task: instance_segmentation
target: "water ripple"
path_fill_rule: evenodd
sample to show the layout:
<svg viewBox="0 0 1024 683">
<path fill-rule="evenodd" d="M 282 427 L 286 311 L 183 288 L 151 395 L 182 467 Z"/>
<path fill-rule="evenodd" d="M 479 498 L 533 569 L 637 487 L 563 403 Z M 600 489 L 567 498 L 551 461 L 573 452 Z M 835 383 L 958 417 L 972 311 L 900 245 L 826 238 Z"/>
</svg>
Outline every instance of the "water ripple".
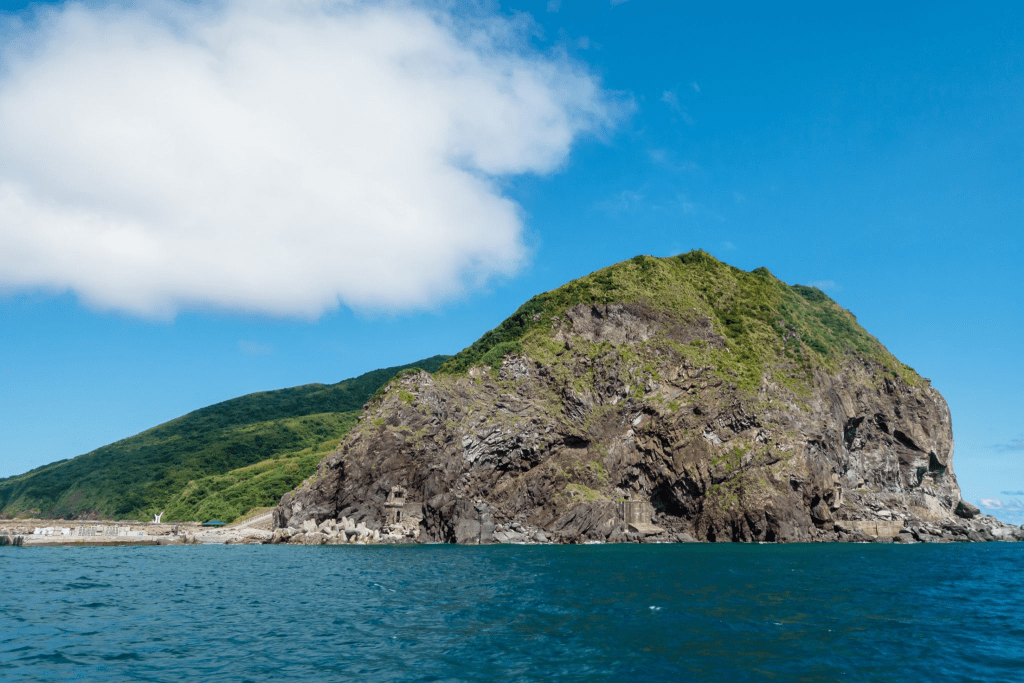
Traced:
<svg viewBox="0 0 1024 683">
<path fill-rule="evenodd" d="M 0 667 L 5 681 L 247 681 L 368 679 L 386 681 L 672 680 L 899 681 L 914 679 L 1024 681 L 1024 616 L 1020 571 L 1024 562 L 1024 544 L 926 546 L 751 546 L 729 545 L 542 547 L 214 547 L 4 549 L 0 554 L 6 589 L 0 601 Z"/>
</svg>

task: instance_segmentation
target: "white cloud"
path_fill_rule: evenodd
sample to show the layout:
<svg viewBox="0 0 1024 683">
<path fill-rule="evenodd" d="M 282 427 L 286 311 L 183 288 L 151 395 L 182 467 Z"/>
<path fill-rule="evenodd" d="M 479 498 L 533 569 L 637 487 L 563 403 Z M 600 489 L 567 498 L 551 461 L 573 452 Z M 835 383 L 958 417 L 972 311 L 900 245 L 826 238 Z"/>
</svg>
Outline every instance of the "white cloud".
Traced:
<svg viewBox="0 0 1024 683">
<path fill-rule="evenodd" d="M 817 280 L 809 282 L 809 286 L 814 287 L 826 292 L 837 292 L 842 290 L 842 287 L 833 280 L 830 279 L 826 280 Z"/>
<path fill-rule="evenodd" d="M 695 162 L 689 161 L 677 161 L 669 151 L 664 149 L 648 149 L 648 155 L 652 162 L 675 172 L 696 172 L 701 169 Z"/>
<path fill-rule="evenodd" d="M 980 507 L 988 509 L 999 510 L 1007 510 L 1017 512 L 1024 512 L 1024 501 L 1014 498 L 1007 501 L 1003 501 L 999 499 L 991 498 L 982 498 L 980 501 Z M 1004 495 L 1011 492 L 1003 492 Z"/>
<path fill-rule="evenodd" d="M 548 0 L 546 7 L 547 12 L 554 13 L 560 12 L 561 4 L 561 0 Z"/>
<path fill-rule="evenodd" d="M 993 498 L 982 498 L 979 502 L 979 506 L 986 514 L 990 514 L 1007 523 L 1015 524 L 1021 524 L 1024 520 L 1024 503 L 1021 499 L 1015 498 L 1005 501 Z M 1003 492 L 1004 495 L 1018 493 L 1016 492 Z"/>
<path fill-rule="evenodd" d="M 514 274 L 526 257 L 520 208 L 500 192 L 500 178 L 523 173 L 547 174 L 559 169 L 579 135 L 606 130 L 629 106 L 606 93 L 588 69 L 560 53 L 541 53 L 529 46 L 531 25 L 497 16 L 454 14 L 418 3 L 327 0 L 226 0 L 198 4 L 184 0 L 143 0 L 126 6 L 38 5 L 34 19 L 7 23 L 0 38 L 0 288 L 71 289 L 93 305 L 151 316 L 171 316 L 183 307 L 207 307 L 314 317 L 338 305 L 395 310 L 434 306 L 493 276 Z"/>
<path fill-rule="evenodd" d="M 646 199 L 646 188 L 641 188 L 636 190 L 625 189 L 604 200 L 600 201 L 596 204 L 596 208 L 605 211 L 614 213 L 618 212 L 629 211 L 642 205 Z"/>
<path fill-rule="evenodd" d="M 689 112 L 688 108 L 682 104 L 676 91 L 672 90 L 665 90 L 662 94 L 660 101 L 668 106 L 671 111 L 682 119 L 686 123 L 691 126 L 695 123 Z"/>
<path fill-rule="evenodd" d="M 273 354 L 273 347 L 269 345 L 245 340 L 240 340 L 238 343 L 239 350 L 243 355 L 252 356 L 261 356 Z"/>
</svg>

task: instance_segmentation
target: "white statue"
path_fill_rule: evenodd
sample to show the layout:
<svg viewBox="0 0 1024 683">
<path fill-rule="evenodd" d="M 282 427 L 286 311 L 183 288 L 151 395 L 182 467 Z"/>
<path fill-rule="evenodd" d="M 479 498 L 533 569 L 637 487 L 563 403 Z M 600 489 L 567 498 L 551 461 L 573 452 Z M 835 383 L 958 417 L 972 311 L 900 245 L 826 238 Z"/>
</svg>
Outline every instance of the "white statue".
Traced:
<svg viewBox="0 0 1024 683">
<path fill-rule="evenodd" d="M 153 523 L 160 523 L 161 521 L 162 516 L 164 513 L 163 511 L 159 513 L 154 515 L 154 518 Z"/>
</svg>

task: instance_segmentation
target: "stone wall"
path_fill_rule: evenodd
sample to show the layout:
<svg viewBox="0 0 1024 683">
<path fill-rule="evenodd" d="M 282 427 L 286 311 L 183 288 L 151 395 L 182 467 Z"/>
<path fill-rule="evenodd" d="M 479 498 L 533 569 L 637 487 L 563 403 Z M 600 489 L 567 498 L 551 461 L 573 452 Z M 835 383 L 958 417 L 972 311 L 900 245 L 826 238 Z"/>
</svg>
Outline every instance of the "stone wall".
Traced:
<svg viewBox="0 0 1024 683">
<path fill-rule="evenodd" d="M 646 501 L 619 501 L 617 504 L 617 510 L 619 518 L 627 524 L 651 524 L 654 513 L 653 505 Z"/>
<path fill-rule="evenodd" d="M 851 532 L 859 532 L 871 536 L 892 538 L 897 536 L 900 532 L 904 530 L 904 522 L 901 520 L 894 520 L 890 521 L 882 520 L 837 520 L 835 524 L 836 530 Z"/>
</svg>

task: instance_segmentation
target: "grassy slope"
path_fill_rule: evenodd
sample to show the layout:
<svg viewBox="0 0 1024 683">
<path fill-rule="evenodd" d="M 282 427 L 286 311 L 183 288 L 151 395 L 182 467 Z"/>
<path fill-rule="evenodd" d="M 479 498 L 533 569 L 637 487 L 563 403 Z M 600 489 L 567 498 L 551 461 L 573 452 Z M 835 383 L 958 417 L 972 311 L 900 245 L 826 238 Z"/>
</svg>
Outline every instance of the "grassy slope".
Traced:
<svg viewBox="0 0 1024 683">
<path fill-rule="evenodd" d="M 116 517 L 146 517 L 155 510 L 167 509 L 167 519 L 233 519 L 253 507 L 270 505 L 313 472 L 317 463 L 353 425 L 362 404 L 382 388 L 393 375 L 411 365 L 380 370 L 334 385 L 313 385 L 250 395 L 209 407 L 75 459 L 52 464 L 0 482 L 0 512 L 9 514 L 34 510 L 51 517 L 70 516 L 89 511 Z M 684 321 L 699 316 L 710 318 L 716 331 L 725 336 L 727 349 L 714 349 L 697 342 L 677 350 L 746 390 L 753 391 L 766 375 L 800 392 L 815 369 L 834 370 L 852 353 L 913 385 L 923 381 L 912 369 L 902 364 L 856 322 L 856 318 L 815 288 L 786 285 L 762 267 L 748 273 L 720 262 L 704 252 L 696 251 L 670 258 L 638 257 L 609 267 L 532 298 L 496 328 L 451 359 L 436 357 L 413 364 L 430 371 L 460 373 L 475 365 L 497 365 L 506 353 L 525 351 L 541 360 L 553 357 L 549 332 L 555 320 L 576 304 L 639 302 Z"/>
<path fill-rule="evenodd" d="M 726 350 L 709 348 L 698 342 L 679 351 L 711 367 L 747 391 L 758 387 L 764 375 L 800 390 L 815 369 L 834 370 L 852 353 L 913 384 L 922 381 L 913 370 L 901 363 L 857 323 L 856 318 L 816 288 L 785 284 L 762 267 L 748 273 L 720 262 L 701 250 L 669 258 L 639 256 L 593 273 L 531 299 L 504 322 L 444 364 L 438 372 L 459 374 L 474 365 L 496 365 L 506 353 L 525 351 L 536 357 L 545 357 L 552 323 L 577 303 L 592 304 L 639 302 L 684 321 L 701 315 L 710 318 L 716 331 L 726 337 Z"/>
<path fill-rule="evenodd" d="M 266 460 L 221 474 L 209 475 L 192 481 L 166 504 L 164 519 L 168 521 L 217 519 L 221 521 L 230 522 L 243 515 L 250 509 L 275 506 L 283 494 L 295 488 L 305 479 L 314 473 L 318 462 L 336 447 L 340 439 L 357 421 L 360 411 L 352 411 L 344 413 L 324 414 L 309 417 L 317 419 L 329 418 L 335 420 L 338 428 L 332 437 L 296 451 L 285 452 Z"/>
<path fill-rule="evenodd" d="M 269 504 L 312 472 L 321 453 L 329 451 L 352 426 L 364 402 L 400 370 L 416 366 L 433 372 L 447 357 L 437 356 L 408 365 L 377 370 L 331 385 L 315 384 L 248 395 L 210 406 L 76 458 L 54 463 L 15 477 L 0 480 L 0 513 L 8 515 L 31 512 L 46 517 L 72 517 L 84 514 L 121 518 L 144 518 L 169 506 L 167 519 L 202 519 L 213 506 L 224 517 L 234 517 L 255 506 Z"/>
</svg>

